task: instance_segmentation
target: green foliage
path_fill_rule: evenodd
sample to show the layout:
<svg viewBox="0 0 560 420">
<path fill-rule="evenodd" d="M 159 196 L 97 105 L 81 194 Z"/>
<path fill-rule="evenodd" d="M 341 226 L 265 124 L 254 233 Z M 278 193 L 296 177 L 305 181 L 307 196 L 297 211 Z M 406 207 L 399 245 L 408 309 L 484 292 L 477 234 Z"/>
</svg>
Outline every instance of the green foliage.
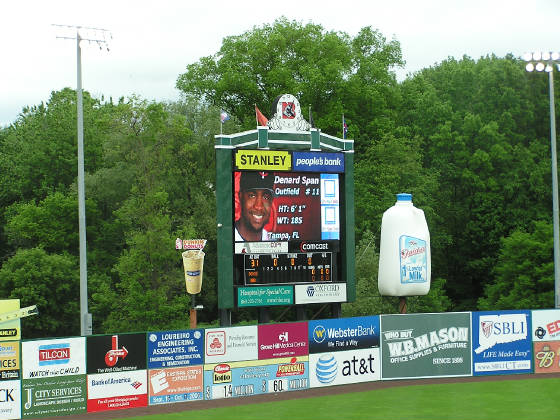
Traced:
<svg viewBox="0 0 560 420">
<path fill-rule="evenodd" d="M 536 221 L 531 232 L 517 230 L 507 237 L 503 239 L 494 271 L 496 273 L 494 282 L 487 285 L 484 296 L 479 301 L 480 310 L 517 309 L 541 309 L 554 307 L 554 264 L 551 251 L 553 247 L 553 231 L 551 223 Z"/>
<path fill-rule="evenodd" d="M 491 56 L 475 61 L 465 56 L 461 61 L 450 59 L 433 68 L 425 69 L 403 83 L 401 87 L 403 102 L 401 121 L 423 152 L 423 169 L 438 171 L 438 191 L 429 197 L 429 207 L 436 209 L 441 225 L 432 237 L 440 246 L 433 246 L 432 259 L 436 275 L 447 279 L 446 288 L 457 309 L 475 310 L 477 299 L 484 294 L 485 285 L 492 282 L 492 269 L 498 256 L 501 239 L 517 229 L 526 229 L 536 220 L 549 218 L 550 206 L 548 202 L 550 171 L 547 133 L 538 127 L 544 127 L 541 114 L 544 110 L 535 96 L 533 83 L 542 82 L 528 78 L 521 63 L 511 57 L 501 59 Z"/>
<path fill-rule="evenodd" d="M 257 126 L 253 111 L 255 103 L 265 115 L 277 96 L 288 92 L 297 96 L 307 119 L 307 105 L 311 106 L 316 125 L 324 131 L 342 137 L 341 119 L 343 112 L 349 125 L 349 138 L 355 138 L 359 147 L 391 126 L 392 105 L 396 103 L 396 81 L 392 69 L 403 64 L 399 43 L 395 40 L 387 42 L 381 33 L 366 26 L 353 38 L 342 32 L 326 31 L 322 26 L 310 23 L 304 24 L 282 18 L 271 24 L 265 24 L 239 35 L 225 37 L 220 49 L 215 55 L 204 57 L 197 62 L 187 66 L 187 71 L 177 79 L 177 88 L 186 93 L 200 97 L 217 107 L 223 107 L 240 122 L 243 128 L 248 129 Z"/>
<path fill-rule="evenodd" d="M 21 307 L 37 305 L 40 315 L 22 319 L 22 329 L 24 338 L 47 337 L 60 337 L 80 334 L 79 315 L 79 280 L 78 261 L 76 257 L 65 254 L 50 254 L 41 248 L 19 249 L 16 254 L 5 262 L 0 270 L 0 299 L 20 299 Z"/>
<path fill-rule="evenodd" d="M 546 78 L 524 72 L 522 64 L 513 56 L 451 59 L 416 73 L 398 85 L 392 69 L 403 64 L 399 43 L 366 26 L 356 36 L 282 18 L 238 35 L 226 37 L 219 51 L 188 66 L 176 83 L 185 96 L 176 103 L 150 102 L 134 96 L 104 103 L 84 92 L 85 168 L 89 300 L 95 333 L 185 327 L 191 300 L 185 290 L 181 256 L 174 246 L 175 238 L 207 238 L 203 289 L 196 302 L 205 306 L 198 314 L 200 324 L 215 325 L 218 312 L 214 135 L 221 131 L 232 133 L 255 127 L 254 104 L 265 113 L 278 95 L 291 92 L 299 99 L 304 113 L 310 105 L 316 125 L 324 132 L 341 137 L 341 114 L 349 124 L 349 138 L 355 138 L 356 303 L 342 305 L 345 316 L 398 312 L 398 298 L 379 297 L 377 287 L 379 231 L 383 212 L 394 204 L 396 192 L 411 192 L 416 206 L 424 210 L 431 233 L 432 285 L 429 295 L 407 298 L 408 312 L 438 312 L 448 310 L 537 308 L 552 307 L 552 242 L 550 228 L 544 221 L 551 219 L 548 90 Z M 47 103 L 26 108 L 11 126 L 0 129 L 0 297 L 21 298 L 23 304 L 40 304 L 41 316 L 24 321 L 29 336 L 75 334 L 78 328 L 78 248 L 76 166 L 76 93 L 70 89 L 53 92 Z M 256 309 L 234 313 L 234 321 L 254 322 Z M 227 110 L 233 118 L 221 127 L 218 116 L 220 108 Z M 272 314 L 285 317 L 285 308 L 276 308 Z"/>
<path fill-rule="evenodd" d="M 39 247 L 49 252 L 60 252 L 78 249 L 78 233 L 76 228 L 78 217 L 77 197 L 69 197 L 59 192 L 48 196 L 37 205 L 33 203 L 16 203 L 6 210 L 6 224 L 5 229 L 8 242 L 15 248 L 30 248 Z"/>
</svg>

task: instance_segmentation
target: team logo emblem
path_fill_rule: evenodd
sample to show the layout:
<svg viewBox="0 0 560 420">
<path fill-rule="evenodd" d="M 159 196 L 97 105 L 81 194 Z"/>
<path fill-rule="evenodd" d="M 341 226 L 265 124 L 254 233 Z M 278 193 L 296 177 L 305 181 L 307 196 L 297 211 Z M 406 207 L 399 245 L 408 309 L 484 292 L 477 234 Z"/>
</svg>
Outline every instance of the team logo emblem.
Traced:
<svg viewBox="0 0 560 420">
<path fill-rule="evenodd" d="M 285 119 L 294 119 L 296 116 L 295 106 L 294 102 L 282 102 L 282 118 Z"/>
<path fill-rule="evenodd" d="M 493 325 L 493 321 L 481 321 L 481 329 L 485 337 L 488 338 L 491 334 Z"/>
</svg>

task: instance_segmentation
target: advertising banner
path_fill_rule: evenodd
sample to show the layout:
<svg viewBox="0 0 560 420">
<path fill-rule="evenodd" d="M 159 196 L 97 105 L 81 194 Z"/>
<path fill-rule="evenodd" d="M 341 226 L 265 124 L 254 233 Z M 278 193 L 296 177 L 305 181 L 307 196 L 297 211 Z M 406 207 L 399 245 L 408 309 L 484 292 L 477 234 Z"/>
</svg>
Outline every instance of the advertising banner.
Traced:
<svg viewBox="0 0 560 420">
<path fill-rule="evenodd" d="M 85 341 L 85 337 L 71 337 L 58 339 L 27 341 L 22 342 L 22 376 L 24 380 L 29 379 L 49 377 L 56 377 L 66 375 L 85 375 L 86 371 L 86 364 Z"/>
<path fill-rule="evenodd" d="M 0 301 L 0 342 L 3 341 L 21 340 L 21 322 L 20 318 L 12 319 L 11 313 L 20 309 L 20 299 L 4 299 Z M 9 320 L 3 320 L 4 316 Z"/>
<path fill-rule="evenodd" d="M 533 341 L 556 341 L 560 340 L 560 309 L 552 309 L 550 310 L 534 310 L 531 312 L 532 326 L 532 337 Z"/>
<path fill-rule="evenodd" d="M 204 352 L 203 340 L 204 330 L 199 329 L 195 330 L 168 331 L 158 332 L 148 332 L 148 369 L 197 365 L 203 364 L 203 350 Z"/>
<path fill-rule="evenodd" d="M 318 387 L 374 381 L 380 380 L 380 365 L 379 348 L 369 348 L 365 349 L 344 351 L 336 351 L 325 353 L 309 354 L 310 382 L 310 387 Z"/>
<path fill-rule="evenodd" d="M 375 347 L 379 347 L 380 337 L 380 325 L 379 316 L 366 316 L 362 317 L 331 319 L 308 321 L 308 328 L 309 353 L 319 353 L 363 349 Z"/>
<path fill-rule="evenodd" d="M 132 370 L 128 371 L 94 374 L 87 375 L 87 389 L 88 393 L 87 408 L 87 412 L 92 412 L 130 408 L 147 406 L 147 370 Z"/>
<path fill-rule="evenodd" d="M 381 315 L 382 379 L 390 379 L 454 376 L 467 376 L 472 374 L 471 361 L 471 328 L 470 312 L 459 313 L 393 315 Z"/>
<path fill-rule="evenodd" d="M 0 383 L 0 419 L 21 419 L 21 384 L 20 380 L 2 380 Z"/>
<path fill-rule="evenodd" d="M 547 342 L 541 341 L 533 343 L 534 357 L 534 373 L 538 374 L 543 373 L 560 373 L 560 341 L 551 341 Z"/>
<path fill-rule="evenodd" d="M 293 286 L 265 286 L 263 287 L 242 287 L 238 288 L 238 307 L 262 306 L 266 306 L 289 305 L 293 304 Z"/>
<path fill-rule="evenodd" d="M 318 152 L 293 152 L 293 171 L 332 172 L 344 173 L 344 156 L 342 153 Z"/>
<path fill-rule="evenodd" d="M 10 342 L 0 342 L 0 381 L 7 380 L 16 380 L 20 379 L 20 341 L 12 341 Z"/>
<path fill-rule="evenodd" d="M 270 324 L 258 325 L 258 359 L 268 359 L 282 357 L 288 357 L 308 355 L 308 326 L 307 322 L 298 322 L 294 323 Z"/>
<path fill-rule="evenodd" d="M 146 333 L 137 333 L 135 334 L 128 334 L 89 336 L 87 338 L 87 374 L 95 374 L 139 370 L 146 370 Z"/>
<path fill-rule="evenodd" d="M 473 375 L 482 375 L 522 373 L 532 373 L 532 342 L 530 333 L 531 329 L 531 316 L 530 311 L 492 311 L 488 312 L 472 312 L 473 354 Z"/>
<path fill-rule="evenodd" d="M 345 302 L 347 297 L 346 292 L 346 283 L 323 283 L 325 284 L 295 285 L 295 298 L 296 304 L 320 303 L 337 302 Z"/>
<path fill-rule="evenodd" d="M 549 310 L 532 310 L 531 315 L 534 362 L 534 373 L 556 373 L 560 372 L 560 309 L 551 309 Z"/>
<path fill-rule="evenodd" d="M 286 358 L 215 364 L 204 365 L 204 383 L 205 387 L 204 400 L 218 399 L 297 390 L 309 388 L 309 364 L 307 355 L 298 357 Z"/>
<path fill-rule="evenodd" d="M 188 366 L 176 368 L 148 370 L 149 400 L 149 405 L 199 400 L 203 400 L 203 365 L 197 366 Z"/>
<path fill-rule="evenodd" d="M 252 360 L 258 358 L 257 326 L 244 326 L 238 327 L 205 329 L 205 363 L 217 363 L 225 361 L 231 362 L 235 361 Z"/>
<path fill-rule="evenodd" d="M 86 374 L 58 376 L 54 376 L 31 379 L 24 379 L 22 382 L 22 418 L 31 417 L 45 417 L 77 414 L 86 412 Z M 23 351 L 25 355 L 25 347 Z"/>
</svg>

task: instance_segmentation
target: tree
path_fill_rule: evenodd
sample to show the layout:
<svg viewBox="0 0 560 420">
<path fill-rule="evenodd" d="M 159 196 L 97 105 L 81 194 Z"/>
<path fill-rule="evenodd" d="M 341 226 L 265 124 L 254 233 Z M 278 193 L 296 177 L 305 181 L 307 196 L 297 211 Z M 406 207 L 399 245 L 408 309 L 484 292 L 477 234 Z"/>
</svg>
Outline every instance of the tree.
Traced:
<svg viewBox="0 0 560 420">
<path fill-rule="evenodd" d="M 494 270 L 496 279 L 486 287 L 485 294 L 479 301 L 480 310 L 519 309 L 542 309 L 554 307 L 554 264 L 552 256 L 553 248 L 553 229 L 550 223 L 542 221 L 536 221 L 531 232 L 517 230 L 502 240 L 502 245 L 499 251 L 499 256 Z"/>
<path fill-rule="evenodd" d="M 536 101 L 533 83 L 542 83 L 527 75 L 519 61 L 510 56 L 500 59 L 492 55 L 475 61 L 466 56 L 461 60 L 449 59 L 432 68 L 425 69 L 404 82 L 401 87 L 403 102 L 400 115 L 403 128 L 416 140 L 422 153 L 424 169 L 438 171 L 438 191 L 430 197 L 429 206 L 437 211 L 442 225 L 441 242 L 447 246 L 433 247 L 432 262 L 441 277 L 447 279 L 446 288 L 457 309 L 471 310 L 476 308 L 478 298 L 483 295 L 486 284 L 493 283 L 492 272 L 498 256 L 501 239 L 517 229 L 526 230 L 535 220 L 546 219 L 551 210 L 548 202 L 549 166 L 547 133 L 541 129 L 544 108 Z"/>
<path fill-rule="evenodd" d="M 211 223 L 215 214 L 214 175 L 211 135 L 204 124 L 198 126 L 196 135 L 188 127 L 204 113 L 206 121 L 217 121 L 218 110 L 198 109 L 188 102 L 181 105 L 166 106 L 162 104 L 137 101 L 131 105 L 130 113 L 134 116 L 133 130 L 124 133 L 106 149 L 107 161 L 130 169 L 132 177 L 129 190 L 119 205 L 114 205 L 112 226 L 118 226 L 124 242 L 111 273 L 105 273 L 96 278 L 99 287 L 93 295 L 94 306 L 102 318 L 101 330 L 116 331 L 180 327 L 185 327 L 190 301 L 186 293 L 180 252 L 175 250 L 175 238 L 209 238 L 203 289 L 202 304 L 211 311 L 216 305 L 213 268 L 215 259 L 215 223 Z M 112 291 L 115 298 L 108 299 L 107 294 Z M 103 195 L 103 188 L 99 188 L 98 194 Z M 92 179 L 102 175 L 95 173 Z"/>
<path fill-rule="evenodd" d="M 256 126 L 253 109 L 255 104 L 262 110 L 268 109 L 279 94 L 290 93 L 298 97 L 307 118 L 307 105 L 311 105 L 316 125 L 326 132 L 342 136 L 341 117 L 343 113 L 350 124 L 350 137 L 355 138 L 359 149 L 373 136 L 392 126 L 390 105 L 395 103 L 396 81 L 392 68 L 403 65 L 399 43 L 393 40 L 389 42 L 377 31 L 365 26 L 353 39 L 344 32 L 325 31 L 322 26 L 310 23 L 305 25 L 282 18 L 270 25 L 266 24 L 240 35 L 226 37 L 220 49 L 215 55 L 204 57 L 196 63 L 187 66 L 187 71 L 177 79 L 177 88 L 186 93 L 196 95 L 214 106 L 224 108 L 240 122 L 243 128 L 248 129 Z"/>
<path fill-rule="evenodd" d="M 27 318 L 22 321 L 22 329 L 24 338 L 71 336 L 80 334 L 79 315 L 79 275 L 77 258 L 67 254 L 50 254 L 41 248 L 19 249 L 16 254 L 5 262 L 0 270 L 0 299 L 19 299 L 22 307 L 37 305 L 39 312 L 38 316 Z"/>
<path fill-rule="evenodd" d="M 42 199 L 50 193 L 70 186 L 75 181 L 77 164 L 76 117 L 76 92 L 68 88 L 52 93 L 48 103 L 26 108 L 15 123 L 8 128 L 2 144 L 3 151 L 0 164 L 0 205 L 5 206 L 16 201 L 35 199 Z M 84 109 L 85 167 L 86 171 L 94 170 L 100 163 L 102 142 L 108 129 L 102 107 L 99 101 L 92 99 L 88 93 L 84 92 Z"/>
</svg>

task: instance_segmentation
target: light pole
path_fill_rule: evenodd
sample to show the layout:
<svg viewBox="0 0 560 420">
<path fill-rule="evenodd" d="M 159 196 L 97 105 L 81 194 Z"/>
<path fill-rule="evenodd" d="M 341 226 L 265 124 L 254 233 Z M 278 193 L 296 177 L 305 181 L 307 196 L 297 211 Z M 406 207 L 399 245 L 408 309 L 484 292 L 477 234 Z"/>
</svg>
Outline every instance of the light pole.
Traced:
<svg viewBox="0 0 560 420">
<path fill-rule="evenodd" d="M 527 61 L 526 70 L 529 72 L 535 71 L 540 72 L 547 72 L 549 76 L 549 94 L 550 116 L 550 129 L 551 147 L 552 169 L 553 219 L 554 251 L 554 284 L 555 308 L 560 308 L 560 238 L 559 215 L 558 186 L 557 155 L 556 152 L 556 132 L 555 113 L 554 90 L 554 66 L 560 71 L 560 53 L 556 52 L 535 52 L 525 54 L 523 58 Z"/>
<path fill-rule="evenodd" d="M 85 198 L 84 172 L 83 117 L 82 71 L 81 68 L 81 52 L 80 41 L 86 41 L 96 43 L 101 50 L 104 46 L 109 52 L 107 36 L 111 34 L 104 29 L 67 25 L 52 25 L 61 28 L 75 30 L 75 36 L 57 36 L 57 38 L 66 39 L 75 39 L 77 48 L 77 135 L 78 139 L 77 143 L 78 163 L 78 199 L 79 221 L 79 249 L 80 271 L 80 326 L 81 336 L 92 335 L 92 318 L 88 310 L 87 264 L 86 235 Z M 87 33 L 92 33 L 93 35 L 82 36 L 80 32 L 82 30 Z"/>
</svg>

